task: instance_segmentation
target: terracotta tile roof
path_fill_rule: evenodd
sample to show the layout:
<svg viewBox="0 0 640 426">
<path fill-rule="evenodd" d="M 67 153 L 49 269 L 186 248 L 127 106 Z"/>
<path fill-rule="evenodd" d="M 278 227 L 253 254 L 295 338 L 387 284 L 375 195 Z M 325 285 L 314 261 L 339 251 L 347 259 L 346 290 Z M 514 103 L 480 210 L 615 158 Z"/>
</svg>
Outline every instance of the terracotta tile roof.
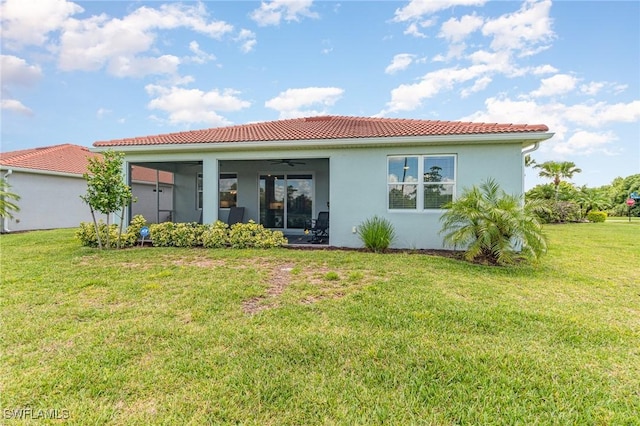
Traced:
<svg viewBox="0 0 640 426">
<path fill-rule="evenodd" d="M 199 130 L 105 141 L 94 142 L 94 147 L 175 144 L 243 142 L 276 141 L 293 141 L 327 139 L 372 138 L 418 136 L 461 135 L 500 133 L 545 132 L 549 130 L 546 125 L 482 123 L 363 117 L 332 116 L 319 116 L 248 124 Z"/>
<path fill-rule="evenodd" d="M 102 154 L 92 152 L 86 147 L 70 144 L 61 144 L 52 146 L 13 151 L 4 153 L 0 153 L 0 164 L 6 168 L 12 167 L 17 168 L 83 175 L 87 170 L 88 162 L 88 158 L 96 156 L 101 156 Z M 156 178 L 156 170 L 133 165 L 132 168 L 132 179 L 145 182 L 155 182 Z M 159 182 L 173 184 L 173 174 L 165 171 L 160 171 L 159 176 Z"/>
<path fill-rule="evenodd" d="M 70 144 L 61 144 L 52 146 L 14 151 L 4 153 L 0 153 L 0 165 L 7 167 L 11 167 L 81 175 L 87 172 L 88 158 L 101 154 L 91 152 L 88 148 L 81 146 Z"/>
<path fill-rule="evenodd" d="M 173 173 L 165 171 L 160 171 L 158 175 L 156 175 L 156 170 L 140 166 L 132 165 L 131 172 L 131 177 L 133 181 L 150 182 L 155 183 L 156 179 L 156 176 L 158 176 L 158 182 L 163 183 L 172 184 L 174 180 L 173 177 Z"/>
</svg>

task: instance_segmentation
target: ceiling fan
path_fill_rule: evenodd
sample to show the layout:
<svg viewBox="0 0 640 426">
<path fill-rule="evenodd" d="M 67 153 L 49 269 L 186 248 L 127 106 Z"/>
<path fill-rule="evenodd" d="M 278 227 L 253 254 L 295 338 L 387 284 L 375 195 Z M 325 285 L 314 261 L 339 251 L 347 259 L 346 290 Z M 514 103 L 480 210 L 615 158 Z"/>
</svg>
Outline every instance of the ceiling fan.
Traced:
<svg viewBox="0 0 640 426">
<path fill-rule="evenodd" d="M 295 165 L 303 165 L 307 164 L 305 162 L 287 159 L 284 159 L 280 160 L 276 160 L 271 162 L 271 164 L 286 164 L 292 167 L 295 167 Z"/>
</svg>

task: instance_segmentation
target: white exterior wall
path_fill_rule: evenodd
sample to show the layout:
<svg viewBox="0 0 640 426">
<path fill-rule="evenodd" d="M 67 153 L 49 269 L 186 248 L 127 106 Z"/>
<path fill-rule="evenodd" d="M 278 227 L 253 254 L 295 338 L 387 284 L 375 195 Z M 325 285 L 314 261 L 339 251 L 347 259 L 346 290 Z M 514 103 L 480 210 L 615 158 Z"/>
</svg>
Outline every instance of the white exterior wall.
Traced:
<svg viewBox="0 0 640 426">
<path fill-rule="evenodd" d="M 19 212 L 13 213 L 14 219 L 6 219 L 6 226 L 9 231 L 18 231 L 77 227 L 82 222 L 93 222 L 89 207 L 79 198 L 86 193 L 87 187 L 85 179 L 81 176 L 76 177 L 51 174 L 43 174 L 26 172 L 14 170 L 7 180 L 11 186 L 10 191 L 22 197 L 17 203 L 20 208 Z M 7 172 L 3 169 L 2 174 Z"/>
<path fill-rule="evenodd" d="M 246 208 L 245 220 L 258 220 L 258 177 L 260 172 L 313 173 L 315 185 L 314 217 L 330 203 L 330 245 L 340 247 L 362 247 L 362 243 L 353 229 L 374 214 L 389 219 L 394 226 L 398 237 L 392 247 L 415 249 L 444 249 L 439 232 L 441 211 L 390 211 L 387 207 L 387 158 L 391 155 L 424 155 L 451 154 L 456 156 L 456 194 L 461 194 L 463 189 L 479 184 L 488 178 L 493 178 L 508 194 L 522 194 L 523 180 L 522 143 L 518 141 L 495 143 L 473 141 L 465 144 L 447 143 L 419 143 L 409 146 L 360 147 L 297 149 L 262 150 L 255 148 L 238 151 L 149 152 L 145 153 L 127 152 L 125 161 L 137 163 L 158 162 L 177 163 L 174 190 L 175 197 L 176 221 L 191 221 L 186 216 L 193 213 L 195 202 L 195 175 L 200 169 L 203 173 L 204 185 L 203 223 L 211 223 L 219 217 L 224 220 L 226 216 L 226 209 L 218 209 L 218 161 L 226 161 L 220 171 L 239 173 L 238 205 Z M 271 160 L 283 158 L 306 161 L 304 166 L 271 165 Z M 181 167 L 179 161 L 201 161 L 202 165 L 195 168 Z"/>
<path fill-rule="evenodd" d="M 142 215 L 147 221 L 147 223 L 157 223 L 157 217 L 158 203 L 160 208 L 159 219 L 159 223 L 171 220 L 173 205 L 173 186 L 166 184 L 159 184 L 160 194 L 157 196 L 155 183 L 135 182 L 131 184 L 133 197 L 137 200 L 131 204 L 131 216 Z"/>
<path fill-rule="evenodd" d="M 507 193 L 522 194 L 522 165 L 520 144 L 497 144 L 495 145 L 458 145 L 368 149 L 336 151 L 331 158 L 330 176 L 331 180 L 331 215 L 330 244 L 341 247 L 361 247 L 362 243 L 353 229 L 364 221 L 375 215 L 386 218 L 392 223 L 396 231 L 397 238 L 392 247 L 415 249 L 444 249 L 439 232 L 441 228 L 440 217 L 442 212 L 438 210 L 424 211 L 392 211 L 388 209 L 387 188 L 387 156 L 392 155 L 408 155 L 453 154 L 457 156 L 456 184 L 456 194 L 460 195 L 464 188 L 476 185 L 490 177 L 497 181 Z"/>
</svg>

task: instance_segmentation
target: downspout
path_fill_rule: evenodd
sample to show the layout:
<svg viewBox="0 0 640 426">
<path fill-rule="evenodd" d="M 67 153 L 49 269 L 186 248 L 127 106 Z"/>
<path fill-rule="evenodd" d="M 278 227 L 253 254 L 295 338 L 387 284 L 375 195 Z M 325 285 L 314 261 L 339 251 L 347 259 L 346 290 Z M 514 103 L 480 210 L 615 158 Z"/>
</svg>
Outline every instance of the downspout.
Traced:
<svg viewBox="0 0 640 426">
<path fill-rule="evenodd" d="M 524 165 L 524 161 L 525 156 L 532 152 L 536 151 L 539 147 L 540 143 L 541 142 L 537 141 L 533 144 L 533 146 L 523 149 L 521 153 L 522 157 L 523 166 L 522 171 L 523 175 L 522 182 L 522 194 L 525 194 L 525 190 L 524 186 L 525 182 L 525 171 L 526 167 Z"/>
<path fill-rule="evenodd" d="M 8 224 L 9 220 L 7 217 L 3 217 L 2 220 L 2 233 L 9 233 L 10 231 L 8 228 Z M 13 173 L 13 169 L 8 169 L 6 173 L 4 174 L 3 178 L 6 183 L 8 183 L 7 178 Z"/>
</svg>

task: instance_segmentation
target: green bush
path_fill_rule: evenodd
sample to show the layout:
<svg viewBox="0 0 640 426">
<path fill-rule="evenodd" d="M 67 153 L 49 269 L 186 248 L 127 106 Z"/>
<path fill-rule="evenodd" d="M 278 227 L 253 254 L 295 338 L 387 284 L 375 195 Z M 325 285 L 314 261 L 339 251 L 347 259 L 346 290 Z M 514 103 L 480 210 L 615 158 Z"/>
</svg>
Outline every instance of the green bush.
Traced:
<svg viewBox="0 0 640 426">
<path fill-rule="evenodd" d="M 202 245 L 206 248 L 220 248 L 225 247 L 229 245 L 229 225 L 221 221 L 218 221 L 212 225 L 206 228 L 202 235 Z"/>
<path fill-rule="evenodd" d="M 212 225 L 203 225 L 195 223 L 174 223 L 168 222 L 150 225 L 150 235 L 154 246 L 165 247 L 193 247 L 202 246 L 206 248 L 218 248 L 230 246 L 234 248 L 264 248 L 279 247 L 288 242 L 282 232 L 269 230 L 254 222 L 234 224 L 231 228 L 223 222 L 218 221 Z"/>
<path fill-rule="evenodd" d="M 149 226 L 150 230 L 150 238 L 152 241 L 154 246 L 161 247 L 170 247 L 173 245 L 173 241 L 172 232 L 175 226 L 174 222 L 165 222 L 157 224 L 152 224 Z"/>
<path fill-rule="evenodd" d="M 600 211 L 595 211 L 591 210 L 587 215 L 587 220 L 590 222 L 605 222 L 608 213 Z"/>
<path fill-rule="evenodd" d="M 202 236 L 208 226 L 195 223 L 176 223 L 171 231 L 171 245 L 175 247 L 191 247 L 202 246 Z"/>
<path fill-rule="evenodd" d="M 543 207 L 534 211 L 542 223 L 553 223 L 576 222 L 581 221 L 581 210 L 579 205 L 572 201 L 540 200 L 538 204 Z"/>
<path fill-rule="evenodd" d="M 146 225 L 146 221 L 142 215 L 135 215 L 126 231 L 121 235 L 120 242 L 120 247 L 124 248 L 134 246 L 137 242 L 139 237 L 140 229 Z M 89 222 L 81 222 L 79 227 L 76 231 L 75 236 L 80 241 L 83 246 L 94 247 L 98 247 L 98 241 L 96 235 L 94 224 Z M 105 222 L 99 221 L 98 227 L 102 243 L 106 245 L 108 231 L 109 235 L 109 248 L 114 248 L 118 247 L 118 239 L 119 225 L 111 224 L 108 228 Z"/>
<path fill-rule="evenodd" d="M 288 242 L 281 231 L 272 231 L 265 228 L 260 224 L 256 224 L 252 219 L 247 223 L 238 223 L 231 226 L 229 233 L 229 243 L 232 248 L 269 248 L 282 246 Z"/>
<path fill-rule="evenodd" d="M 357 234 L 367 249 L 377 252 L 382 252 L 388 249 L 396 237 L 395 230 L 391 222 L 384 218 L 374 216 L 371 218 L 366 220 L 358 226 Z"/>
</svg>

